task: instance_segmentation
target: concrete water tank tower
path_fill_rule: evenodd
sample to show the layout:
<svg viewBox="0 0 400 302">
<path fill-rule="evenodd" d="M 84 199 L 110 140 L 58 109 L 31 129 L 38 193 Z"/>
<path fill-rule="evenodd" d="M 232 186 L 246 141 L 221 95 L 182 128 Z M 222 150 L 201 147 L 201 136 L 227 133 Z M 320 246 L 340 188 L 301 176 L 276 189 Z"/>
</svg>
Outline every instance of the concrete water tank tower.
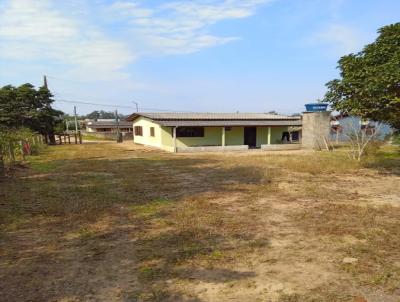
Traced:
<svg viewBox="0 0 400 302">
<path fill-rule="evenodd" d="M 324 139 L 327 140 L 329 139 L 330 131 L 330 116 L 331 112 L 327 110 L 327 104 L 319 103 L 312 103 L 310 104 L 306 104 L 306 110 L 303 114 L 302 119 L 302 148 L 305 149 L 320 150 L 325 148 L 325 144 Z"/>
</svg>

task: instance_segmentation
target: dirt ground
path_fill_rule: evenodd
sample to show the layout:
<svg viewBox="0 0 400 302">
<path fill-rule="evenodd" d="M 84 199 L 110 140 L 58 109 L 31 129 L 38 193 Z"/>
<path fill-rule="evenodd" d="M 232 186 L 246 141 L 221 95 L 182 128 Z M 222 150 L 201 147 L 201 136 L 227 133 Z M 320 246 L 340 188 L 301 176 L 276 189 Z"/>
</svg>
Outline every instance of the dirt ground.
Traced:
<svg viewBox="0 0 400 302">
<path fill-rule="evenodd" d="M 42 156 L 32 157 L 29 163 L 17 169 L 15 176 L 0 183 L 0 301 L 69 301 L 171 301 L 175 302 L 246 301 L 339 301 L 400 302 L 400 154 L 398 148 L 391 147 L 361 163 L 350 161 L 344 152 L 256 152 L 185 154 L 171 154 L 127 143 L 103 142 L 51 147 Z"/>
</svg>

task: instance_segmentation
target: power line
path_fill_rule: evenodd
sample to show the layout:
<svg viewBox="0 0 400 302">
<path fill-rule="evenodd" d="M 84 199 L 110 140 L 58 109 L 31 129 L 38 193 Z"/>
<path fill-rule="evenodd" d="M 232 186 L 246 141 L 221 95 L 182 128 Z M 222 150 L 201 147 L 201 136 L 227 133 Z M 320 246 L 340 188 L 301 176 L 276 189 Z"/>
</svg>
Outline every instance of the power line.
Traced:
<svg viewBox="0 0 400 302">
<path fill-rule="evenodd" d="M 83 101 L 76 101 L 61 99 L 55 99 L 56 101 L 75 104 L 81 104 L 85 105 L 98 106 L 114 108 L 136 109 L 136 111 L 142 110 L 147 111 L 171 112 L 176 112 L 193 113 L 193 111 L 173 110 L 166 109 L 152 108 L 139 107 L 137 102 L 133 102 L 137 105 L 135 107 L 131 106 L 117 105 L 111 105 L 98 103 Z M 71 82 L 80 83 L 82 82 L 66 79 L 64 79 L 52 76 L 46 75 L 45 78 L 49 78 L 57 80 L 67 81 Z"/>
<path fill-rule="evenodd" d="M 98 106 L 108 107 L 117 108 L 125 108 L 134 109 L 134 107 L 132 106 L 113 105 L 112 105 L 97 103 L 88 102 L 80 101 L 74 101 L 62 99 L 56 99 L 56 101 L 61 102 L 77 104 L 91 105 Z"/>
<path fill-rule="evenodd" d="M 68 103 L 77 104 L 90 105 L 95 106 L 99 106 L 115 108 L 121 108 L 136 109 L 136 107 L 130 106 L 116 105 L 112 105 L 97 103 L 81 101 L 76 101 L 61 99 L 56 99 L 56 101 Z M 190 113 L 191 111 L 170 110 L 164 109 L 154 108 L 138 107 L 137 109 L 141 110 L 150 111 L 172 112 L 181 112 Z"/>
</svg>

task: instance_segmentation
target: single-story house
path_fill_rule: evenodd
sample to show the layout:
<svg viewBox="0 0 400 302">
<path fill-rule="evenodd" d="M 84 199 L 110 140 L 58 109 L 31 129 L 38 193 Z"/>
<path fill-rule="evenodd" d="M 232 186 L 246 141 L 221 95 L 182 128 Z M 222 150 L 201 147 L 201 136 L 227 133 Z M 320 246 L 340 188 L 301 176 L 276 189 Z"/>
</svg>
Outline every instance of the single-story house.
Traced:
<svg viewBox="0 0 400 302">
<path fill-rule="evenodd" d="M 135 113 L 126 119 L 133 124 L 135 143 L 160 148 L 172 152 L 177 152 L 231 150 L 243 150 L 251 148 L 278 149 L 291 149 L 300 148 L 298 144 L 288 144 L 301 139 L 301 129 L 302 121 L 300 116 L 289 116 L 260 113 Z"/>
<path fill-rule="evenodd" d="M 117 124 L 115 120 L 113 119 L 101 119 L 103 120 L 91 121 L 87 121 L 86 124 L 86 131 L 90 133 L 113 133 L 117 131 Z M 121 120 L 120 122 L 119 120 L 119 126 L 120 132 L 125 133 L 133 133 L 132 122 L 125 121 Z"/>
</svg>

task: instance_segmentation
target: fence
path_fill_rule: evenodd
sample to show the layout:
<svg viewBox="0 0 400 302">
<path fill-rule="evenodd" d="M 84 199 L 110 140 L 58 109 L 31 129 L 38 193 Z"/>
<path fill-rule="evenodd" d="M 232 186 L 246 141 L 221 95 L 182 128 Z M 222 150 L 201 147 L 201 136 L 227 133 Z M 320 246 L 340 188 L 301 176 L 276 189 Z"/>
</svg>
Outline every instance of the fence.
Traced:
<svg viewBox="0 0 400 302">
<path fill-rule="evenodd" d="M 81 131 L 78 131 L 78 133 L 74 132 L 73 131 L 72 135 L 68 132 L 66 132 L 58 134 L 55 135 L 55 143 L 60 145 L 65 144 L 71 144 L 71 142 L 77 144 L 82 144 L 82 136 Z"/>
<path fill-rule="evenodd" d="M 37 154 L 44 145 L 43 139 L 41 135 L 32 132 L 28 130 L 13 130 L 5 129 L 7 130 L 0 129 L 0 176 L 5 176 L 10 169 L 15 166 L 17 162 L 25 161 L 26 156 Z"/>
<path fill-rule="evenodd" d="M 117 138 L 117 133 L 115 132 L 82 132 L 83 136 L 87 138 L 90 137 L 96 138 L 100 140 L 102 139 L 107 140 L 116 140 Z M 133 138 L 133 133 L 131 132 L 121 132 L 124 140 L 132 140 Z"/>
</svg>

